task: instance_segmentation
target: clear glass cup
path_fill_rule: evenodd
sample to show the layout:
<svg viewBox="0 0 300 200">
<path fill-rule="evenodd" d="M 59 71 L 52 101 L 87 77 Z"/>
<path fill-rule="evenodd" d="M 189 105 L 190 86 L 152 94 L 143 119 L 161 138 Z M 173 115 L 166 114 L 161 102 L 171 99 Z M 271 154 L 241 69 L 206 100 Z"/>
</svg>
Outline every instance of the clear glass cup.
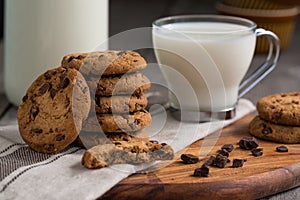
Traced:
<svg viewBox="0 0 300 200">
<path fill-rule="evenodd" d="M 273 32 L 258 28 L 254 22 L 247 19 L 236 17 L 217 15 L 183 15 L 181 16 L 173 16 L 160 19 L 153 22 L 152 28 L 154 51 L 162 72 L 167 81 L 169 89 L 169 106 L 174 116 L 179 119 L 185 121 L 209 121 L 213 119 L 229 119 L 235 116 L 235 110 L 238 100 L 250 90 L 274 69 L 278 61 L 280 52 L 280 42 L 277 36 Z M 245 79 L 244 78 L 248 70 L 254 54 L 256 42 L 256 38 L 263 35 L 269 39 L 269 52 L 264 63 Z"/>
</svg>

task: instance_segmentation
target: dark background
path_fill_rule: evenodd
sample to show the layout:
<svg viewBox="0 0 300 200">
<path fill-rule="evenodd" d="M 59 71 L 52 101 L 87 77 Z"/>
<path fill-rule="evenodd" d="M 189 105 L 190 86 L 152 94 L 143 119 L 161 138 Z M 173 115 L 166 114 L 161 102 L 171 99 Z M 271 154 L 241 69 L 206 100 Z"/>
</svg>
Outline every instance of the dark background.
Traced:
<svg viewBox="0 0 300 200">
<path fill-rule="evenodd" d="M 110 22 L 109 33 L 110 36 L 129 29 L 140 27 L 151 26 L 152 21 L 160 17 L 165 16 L 177 14 L 208 13 L 214 13 L 215 11 L 214 7 L 217 0 L 109 0 L 110 4 L 109 17 Z M 3 29 L 4 7 L 4 0 L 0 0 L 0 37 L 3 38 Z"/>
</svg>

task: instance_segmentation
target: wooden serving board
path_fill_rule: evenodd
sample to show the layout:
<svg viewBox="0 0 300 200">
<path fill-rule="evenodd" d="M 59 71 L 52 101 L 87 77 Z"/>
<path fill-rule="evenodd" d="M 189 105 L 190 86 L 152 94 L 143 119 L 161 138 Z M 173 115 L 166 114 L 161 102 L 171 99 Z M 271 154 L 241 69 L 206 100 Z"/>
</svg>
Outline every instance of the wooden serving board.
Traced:
<svg viewBox="0 0 300 200">
<path fill-rule="evenodd" d="M 281 144 L 258 140 L 260 143 L 259 147 L 264 148 L 264 155 L 259 157 L 252 156 L 250 151 L 240 149 L 236 143 L 244 136 L 249 135 L 248 130 L 248 124 L 253 119 L 254 115 L 250 115 L 223 129 L 220 138 L 211 152 L 202 160 L 196 164 L 183 164 L 179 159 L 170 165 L 157 171 L 144 174 L 134 174 L 120 182 L 108 192 L 101 197 L 101 199 L 223 199 L 255 199 L 281 192 L 300 185 L 300 144 L 286 145 L 289 149 L 289 153 L 279 153 L 275 151 L 276 146 Z M 222 145 L 227 143 L 234 144 L 235 149 L 230 154 L 229 159 L 238 158 L 246 158 L 247 160 L 242 168 L 231 168 L 232 163 L 228 163 L 226 167 L 222 169 L 213 167 L 210 167 L 210 177 L 196 177 L 192 176 L 194 169 L 201 166 L 210 155 L 215 155 Z M 203 140 L 199 140 L 186 149 L 185 153 L 198 154 Z"/>
</svg>

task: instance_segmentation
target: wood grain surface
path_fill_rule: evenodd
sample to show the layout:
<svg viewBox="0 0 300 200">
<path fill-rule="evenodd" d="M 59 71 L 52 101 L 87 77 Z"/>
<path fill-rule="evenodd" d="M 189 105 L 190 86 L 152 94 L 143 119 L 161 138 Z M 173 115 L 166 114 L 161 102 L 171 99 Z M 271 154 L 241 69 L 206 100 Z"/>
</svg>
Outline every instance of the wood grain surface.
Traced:
<svg viewBox="0 0 300 200">
<path fill-rule="evenodd" d="M 252 156 L 250 151 L 240 149 L 237 144 L 242 137 L 249 135 L 248 130 L 248 124 L 255 115 L 250 115 L 223 129 L 219 139 L 211 152 L 197 164 L 183 164 L 179 159 L 170 165 L 155 172 L 150 172 L 146 174 L 135 174 L 122 181 L 101 197 L 100 199 L 244 199 L 255 199 L 260 198 L 284 191 L 300 185 L 300 144 L 287 145 L 290 151 L 286 153 L 279 153 L 274 149 L 281 144 L 259 140 L 259 147 L 264 148 L 264 155 L 260 157 L 256 157 Z M 211 167 L 209 177 L 196 177 L 192 176 L 194 169 L 201 166 L 210 155 L 215 155 L 222 145 L 229 143 L 233 144 L 235 148 L 230 154 L 229 159 L 240 158 L 247 159 L 242 168 L 231 168 L 232 162 L 227 164 L 224 169 Z M 199 150 L 202 144 L 203 140 L 199 140 L 186 149 L 185 153 L 199 154 Z M 213 138 L 214 134 L 209 137 Z"/>
</svg>

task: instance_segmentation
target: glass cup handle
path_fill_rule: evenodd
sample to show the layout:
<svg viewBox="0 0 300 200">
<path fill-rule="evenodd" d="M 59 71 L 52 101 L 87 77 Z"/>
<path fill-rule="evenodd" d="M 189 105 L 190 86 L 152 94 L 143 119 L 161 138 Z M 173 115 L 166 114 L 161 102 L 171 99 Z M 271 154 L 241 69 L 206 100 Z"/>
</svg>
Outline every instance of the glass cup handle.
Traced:
<svg viewBox="0 0 300 200">
<path fill-rule="evenodd" d="M 269 51 L 266 59 L 264 63 L 258 68 L 247 78 L 243 81 L 239 87 L 239 94 L 238 98 L 240 99 L 242 97 L 247 93 L 254 87 L 272 71 L 276 66 L 277 65 L 280 53 L 280 41 L 276 34 L 270 31 L 261 28 L 257 28 L 255 33 L 257 37 L 262 36 L 266 36 L 268 40 L 269 44 Z"/>
</svg>

